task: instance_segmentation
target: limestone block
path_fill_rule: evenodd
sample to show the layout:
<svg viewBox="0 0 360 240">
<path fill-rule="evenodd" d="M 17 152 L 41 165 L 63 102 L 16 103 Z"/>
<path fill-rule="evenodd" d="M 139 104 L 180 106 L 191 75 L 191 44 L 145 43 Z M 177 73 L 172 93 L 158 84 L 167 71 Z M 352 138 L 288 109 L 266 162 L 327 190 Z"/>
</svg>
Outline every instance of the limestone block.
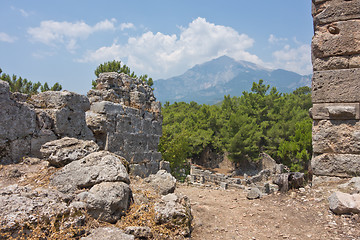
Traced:
<svg viewBox="0 0 360 240">
<path fill-rule="evenodd" d="M 165 170 L 159 170 L 156 174 L 152 174 L 148 177 L 145 180 L 145 182 L 149 183 L 154 190 L 155 191 L 162 195 L 166 195 L 175 191 L 176 185 L 176 179 L 169 173 Z"/>
<path fill-rule="evenodd" d="M 148 135 L 147 148 L 148 151 L 157 151 L 160 139 L 160 137 L 156 135 Z"/>
<path fill-rule="evenodd" d="M 11 141 L 10 144 L 10 150 L 9 154 L 10 158 L 14 164 L 15 163 L 20 162 L 21 159 L 26 156 L 30 155 L 31 151 L 31 137 L 29 136 L 25 138 L 21 138 Z"/>
<path fill-rule="evenodd" d="M 10 100 L 8 101 L 4 99 L 0 99 L 0 138 L 5 139 L 13 140 L 31 135 L 35 133 L 36 125 L 36 113 L 28 104 L 24 103 L 18 103 L 14 101 Z"/>
<path fill-rule="evenodd" d="M 130 206 L 130 202 L 131 190 L 128 184 L 121 182 L 104 182 L 95 185 L 87 192 L 83 192 L 78 195 L 79 200 L 85 202 L 87 211 L 91 216 L 97 219 L 107 222 L 114 223 L 122 217 L 120 216 L 125 216 L 126 212 Z"/>
<path fill-rule="evenodd" d="M 320 71 L 315 71 L 313 75 L 312 86 L 312 99 L 313 103 L 345 103 L 360 102 L 360 85 L 359 77 L 360 75 L 360 69 L 344 69 L 342 70 Z"/>
<path fill-rule="evenodd" d="M 57 135 L 61 137 L 65 137 L 65 136 L 83 139 L 89 139 L 89 140 L 93 139 L 93 134 L 86 124 L 85 116 L 85 112 L 79 110 L 75 111 L 68 108 L 63 108 L 61 109 L 52 109 L 46 110 L 52 117 L 54 120 L 54 131 Z"/>
<path fill-rule="evenodd" d="M 135 131 L 133 127 L 132 128 L 133 121 L 132 123 L 132 118 L 130 116 L 122 115 L 117 117 L 116 126 L 116 132 L 121 133 L 125 133 L 123 132 L 130 133 L 135 133 Z"/>
<path fill-rule="evenodd" d="M 117 239 L 126 240 L 134 240 L 135 238 L 133 235 L 125 234 L 124 231 L 117 227 L 102 227 L 94 229 L 91 230 L 91 234 L 85 237 L 82 237 L 81 240 L 113 240 Z"/>
<path fill-rule="evenodd" d="M 314 121 L 313 130 L 313 149 L 314 153 L 338 153 L 347 154 L 356 153 L 360 153 L 360 121 L 356 120 L 349 120 L 345 121 L 337 120 L 323 120 L 319 121 Z"/>
<path fill-rule="evenodd" d="M 162 133 L 162 122 L 160 121 L 152 121 L 152 126 L 153 128 L 151 133 L 156 135 L 160 135 L 161 137 Z"/>
<path fill-rule="evenodd" d="M 315 156 L 311 161 L 311 165 L 314 175 L 330 176 L 343 177 L 351 177 L 360 175 L 360 155 L 352 154 L 338 154 L 326 153 L 321 155 Z"/>
<path fill-rule="evenodd" d="M 86 141 L 73 138 L 66 137 L 61 139 L 49 142 L 48 142 L 41 147 L 40 151 L 45 159 L 53 166 L 58 167 L 62 167 L 69 163 L 83 158 L 91 153 L 98 151 L 99 149 L 98 145 L 93 141 Z"/>
<path fill-rule="evenodd" d="M 313 8 L 312 12 L 314 19 L 315 24 L 324 24 L 333 22 L 338 21 L 342 21 L 352 19 L 356 19 L 360 18 L 360 1 L 358 0 L 347 1 L 341 0 L 330 0 L 326 1 L 322 0 L 313 0 Z"/>
<path fill-rule="evenodd" d="M 90 111 L 97 113 L 105 114 L 107 115 L 111 115 L 124 114 L 124 109 L 122 105 L 120 104 L 115 103 L 107 101 L 102 101 L 100 102 L 93 102 L 95 103 L 91 104 Z"/>
<path fill-rule="evenodd" d="M 313 55 L 317 58 L 323 58 L 333 56 L 349 55 L 360 54 L 360 20 L 350 20 L 345 22 L 336 22 L 328 25 L 320 26 L 316 27 L 314 36 L 312 42 L 312 49 Z M 358 5 L 360 6 L 360 2 Z"/>
<path fill-rule="evenodd" d="M 137 152 L 141 153 L 145 151 L 147 147 L 147 141 L 146 134 L 126 134 L 126 139 L 124 147 L 125 150 L 126 148 L 126 151 L 133 152 Z"/>
<path fill-rule="evenodd" d="M 47 91 L 32 96 L 29 100 L 36 108 L 48 108 L 61 109 L 67 107 L 68 109 L 86 111 L 90 109 L 90 103 L 87 97 L 83 95 L 72 92 L 66 91 Z"/>
<path fill-rule="evenodd" d="M 329 206 L 330 210 L 334 212 L 336 214 L 349 214 L 353 213 L 355 214 L 360 213 L 360 194 L 355 194 L 351 195 L 346 193 L 340 192 L 334 192 L 329 198 Z"/>
<path fill-rule="evenodd" d="M 0 100 L 8 100 L 10 99 L 9 95 L 10 96 L 9 84 L 5 81 L 0 80 Z"/>
<path fill-rule="evenodd" d="M 130 164 L 130 174 L 133 175 L 142 177 L 146 177 L 150 175 L 151 174 L 155 174 L 158 172 L 159 168 L 159 162 L 155 162 L 151 161 L 151 162 L 144 163 Z"/>
<path fill-rule="evenodd" d="M 104 182 L 122 182 L 129 183 L 130 181 L 126 168 L 123 164 L 127 164 L 126 159 L 106 151 L 102 151 L 98 152 L 92 153 L 81 159 L 68 164 L 60 170 L 54 173 L 51 177 L 50 181 L 51 185 L 56 186 L 60 192 L 72 192 L 82 188 L 89 188 L 97 184 Z"/>
<path fill-rule="evenodd" d="M 314 120 L 331 119 L 344 119 L 342 120 L 351 119 L 360 119 L 360 104 L 358 103 L 326 103 L 322 104 L 313 104 L 313 106 L 311 110 L 310 111 L 311 115 Z"/>
</svg>

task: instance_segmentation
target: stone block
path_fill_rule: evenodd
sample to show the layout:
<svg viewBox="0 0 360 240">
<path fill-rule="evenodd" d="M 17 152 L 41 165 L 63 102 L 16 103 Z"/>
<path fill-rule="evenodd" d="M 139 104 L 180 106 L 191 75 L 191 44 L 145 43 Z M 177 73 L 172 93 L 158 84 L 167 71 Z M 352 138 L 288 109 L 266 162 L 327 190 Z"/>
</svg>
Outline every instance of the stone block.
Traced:
<svg viewBox="0 0 360 240">
<path fill-rule="evenodd" d="M 90 109 L 90 103 L 87 97 L 83 95 L 72 92 L 66 91 L 47 91 L 32 96 L 29 100 L 35 107 L 40 108 L 48 108 L 61 109 L 65 107 L 72 110 L 77 110 L 86 111 Z"/>
<path fill-rule="evenodd" d="M 348 120 L 344 121 L 338 120 L 322 120 L 320 121 L 314 121 L 313 130 L 313 149 L 314 153 L 336 153 L 349 154 L 360 153 L 360 121 L 356 120 Z"/>
<path fill-rule="evenodd" d="M 57 139 L 57 136 L 50 130 L 46 129 L 42 129 L 37 135 L 36 137 L 31 138 L 31 156 L 39 158 L 43 157 L 40 151 L 41 146 L 46 143 Z"/>
<path fill-rule="evenodd" d="M 360 102 L 360 83 L 359 79 L 360 73 L 360 69 L 344 69 L 342 70 L 320 71 L 315 71 L 313 75 L 312 86 L 312 99 L 313 103 L 349 103 Z"/>
<path fill-rule="evenodd" d="M 0 80 L 0 100 L 8 100 L 10 99 L 10 95 L 9 84 L 5 81 Z"/>
<path fill-rule="evenodd" d="M 340 22 L 336 22 L 328 25 L 320 26 L 315 27 L 315 34 L 312 41 L 312 52 L 315 58 L 322 58 L 334 56 L 350 55 L 359 54 L 360 52 L 360 20 L 349 20 L 351 21 Z"/>
<path fill-rule="evenodd" d="M 147 142 L 146 135 L 144 134 L 126 134 L 126 139 L 124 147 L 125 152 L 126 151 L 133 152 L 137 152 L 142 153 L 146 150 L 147 146 Z"/>
<path fill-rule="evenodd" d="M 147 150 L 150 151 L 157 151 L 160 139 L 160 137 L 156 135 L 148 135 L 147 140 Z"/>
<path fill-rule="evenodd" d="M 345 177 L 352 177 L 360 175 L 360 155 L 354 154 L 336 154 L 326 153 L 321 155 L 315 156 L 311 161 L 311 165 L 314 175 L 326 176 Z"/>
<path fill-rule="evenodd" d="M 162 122 L 160 121 L 152 121 L 152 129 L 151 133 L 156 135 L 160 135 L 161 137 L 162 133 Z"/>
<path fill-rule="evenodd" d="M 338 21 L 342 21 L 352 19 L 360 19 L 360 1 L 358 0 L 347 1 L 341 0 L 332 0 L 328 1 L 320 0 L 313 0 L 313 4 L 312 15 L 313 15 L 315 24 L 324 24 L 333 22 Z"/>
<path fill-rule="evenodd" d="M 0 130 L 0 138 L 12 140 L 25 137 L 34 134 L 36 127 L 36 114 L 34 110 L 30 108 L 28 104 L 18 103 L 11 100 L 10 101 L 0 100 L 0 115 L 1 119 Z"/>
<path fill-rule="evenodd" d="M 54 132 L 61 137 L 72 137 L 82 139 L 93 140 L 93 134 L 87 126 L 85 118 L 85 112 L 80 110 L 75 111 L 71 109 L 67 108 L 63 108 L 61 109 L 55 109 L 47 110 L 48 113 L 53 117 L 54 121 Z"/>
<path fill-rule="evenodd" d="M 133 126 L 132 128 L 132 124 L 133 124 L 130 116 L 122 115 L 117 117 L 116 126 L 116 132 L 121 133 L 135 133 Z"/>
<path fill-rule="evenodd" d="M 97 113 L 105 114 L 107 115 L 111 115 L 124 114 L 124 109 L 122 105 L 120 104 L 115 103 L 107 101 L 102 101 L 100 102 L 95 102 L 91 105 L 90 110 L 91 111 Z"/>
<path fill-rule="evenodd" d="M 109 132 L 107 135 L 106 139 L 105 150 L 116 153 L 120 153 L 125 152 L 125 143 L 127 135 L 128 134 L 122 133 L 113 133 Z M 129 160 L 128 158 L 127 160 Z"/>
<path fill-rule="evenodd" d="M 313 104 L 313 106 L 311 110 L 310 111 L 311 115 L 314 120 L 333 119 L 340 119 L 344 120 L 355 119 L 360 119 L 360 103 L 324 103 L 322 104 Z"/>
<path fill-rule="evenodd" d="M 151 160 L 155 162 L 158 162 L 162 160 L 162 154 L 159 152 L 152 152 Z"/>
</svg>

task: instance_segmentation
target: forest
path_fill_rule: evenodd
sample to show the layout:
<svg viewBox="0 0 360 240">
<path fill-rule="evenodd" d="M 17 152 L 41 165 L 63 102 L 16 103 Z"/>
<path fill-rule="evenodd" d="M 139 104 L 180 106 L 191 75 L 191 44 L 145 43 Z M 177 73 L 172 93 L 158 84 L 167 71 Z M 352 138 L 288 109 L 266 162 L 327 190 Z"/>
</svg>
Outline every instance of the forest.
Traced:
<svg viewBox="0 0 360 240">
<path fill-rule="evenodd" d="M 276 88 L 264 84 L 262 79 L 258 83 L 254 82 L 250 92 L 243 92 L 242 96 L 238 97 L 225 96 L 222 102 L 216 105 L 200 105 L 195 102 L 186 103 L 182 102 L 171 104 L 167 102 L 162 106 L 163 122 L 163 135 L 160 141 L 159 150 L 163 155 L 164 160 L 169 161 L 174 175 L 178 177 L 189 169 L 189 160 L 199 157 L 202 151 L 209 147 L 219 154 L 228 153 L 230 159 L 236 163 L 247 160 L 258 162 L 260 152 L 267 153 L 278 162 L 286 165 L 293 171 L 300 171 L 307 172 L 308 164 L 312 154 L 312 121 L 307 110 L 311 107 L 311 88 L 302 86 L 291 93 L 279 93 Z"/>
</svg>

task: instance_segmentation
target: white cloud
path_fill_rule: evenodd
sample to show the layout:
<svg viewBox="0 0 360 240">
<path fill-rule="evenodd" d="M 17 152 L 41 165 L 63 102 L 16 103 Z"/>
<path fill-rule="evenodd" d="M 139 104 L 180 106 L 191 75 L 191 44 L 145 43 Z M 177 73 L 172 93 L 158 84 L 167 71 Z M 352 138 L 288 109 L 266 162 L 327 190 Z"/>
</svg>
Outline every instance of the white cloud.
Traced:
<svg viewBox="0 0 360 240">
<path fill-rule="evenodd" d="M 11 6 L 11 9 L 15 11 L 17 11 L 24 17 L 28 17 L 32 14 L 34 13 L 30 12 L 29 12 L 23 9 L 17 8 L 13 6 Z"/>
<path fill-rule="evenodd" d="M 296 72 L 300 74 L 309 74 L 312 72 L 311 53 L 311 49 L 310 45 L 304 44 L 300 44 L 296 47 L 290 47 L 290 45 L 286 45 L 280 50 L 273 52 L 273 56 L 275 60 L 271 65 L 271 67 L 276 68 L 286 69 L 287 70 Z"/>
<path fill-rule="evenodd" d="M 279 38 L 272 34 L 271 33 L 268 39 L 268 42 L 272 44 L 276 44 L 276 43 L 288 41 L 288 39 L 286 38 Z"/>
<path fill-rule="evenodd" d="M 65 22 L 59 22 L 50 20 L 41 22 L 39 27 L 30 28 L 26 31 L 30 36 L 32 41 L 39 42 L 52 46 L 55 46 L 60 43 L 64 44 L 69 51 L 72 52 L 77 48 L 77 39 L 86 39 L 92 34 L 98 31 L 115 30 L 115 25 L 113 24 L 117 21 L 114 19 L 109 20 L 105 20 L 97 23 L 93 26 L 91 26 L 82 21 L 77 22 L 73 23 L 64 21 Z"/>
<path fill-rule="evenodd" d="M 18 39 L 17 38 L 13 36 L 11 36 L 3 32 L 0 32 L 0 41 L 3 42 L 13 43 L 14 42 Z"/>
<path fill-rule="evenodd" d="M 76 60 L 80 62 L 94 62 L 99 63 L 115 59 L 127 59 L 127 65 L 131 67 L 135 72 L 146 73 L 155 78 L 164 78 L 183 73 L 184 71 L 193 66 L 223 55 L 227 55 L 237 60 L 245 60 L 260 64 L 262 63 L 258 57 L 246 51 L 249 48 L 253 46 L 254 40 L 245 34 L 240 34 L 232 28 L 207 22 L 205 18 L 197 18 L 186 27 L 180 27 L 180 36 L 174 35 L 167 35 L 159 32 L 155 33 L 149 31 L 138 37 L 130 37 L 125 45 L 115 43 L 111 46 L 105 46 L 93 51 L 87 52 L 83 58 Z"/>
<path fill-rule="evenodd" d="M 133 23 L 121 23 L 120 26 L 120 28 L 122 31 L 126 29 L 135 29 L 135 27 Z"/>
</svg>

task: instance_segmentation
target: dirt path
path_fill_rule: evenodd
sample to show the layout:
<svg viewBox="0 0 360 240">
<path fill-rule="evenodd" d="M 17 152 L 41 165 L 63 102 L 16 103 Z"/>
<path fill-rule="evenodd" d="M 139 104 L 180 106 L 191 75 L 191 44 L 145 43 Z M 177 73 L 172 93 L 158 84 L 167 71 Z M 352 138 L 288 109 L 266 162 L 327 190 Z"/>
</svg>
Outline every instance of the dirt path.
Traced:
<svg viewBox="0 0 360 240">
<path fill-rule="evenodd" d="M 294 239 L 360 239 L 360 219 L 359 215 L 337 216 L 333 214 L 328 209 L 328 203 L 327 198 L 332 191 L 323 189 L 308 188 L 287 193 L 288 194 L 273 194 L 260 199 L 252 200 L 246 199 L 246 192 L 243 190 L 218 190 L 214 188 L 197 187 L 184 185 L 179 185 L 176 191 L 186 195 L 190 198 L 195 224 L 192 239 Z"/>
</svg>

